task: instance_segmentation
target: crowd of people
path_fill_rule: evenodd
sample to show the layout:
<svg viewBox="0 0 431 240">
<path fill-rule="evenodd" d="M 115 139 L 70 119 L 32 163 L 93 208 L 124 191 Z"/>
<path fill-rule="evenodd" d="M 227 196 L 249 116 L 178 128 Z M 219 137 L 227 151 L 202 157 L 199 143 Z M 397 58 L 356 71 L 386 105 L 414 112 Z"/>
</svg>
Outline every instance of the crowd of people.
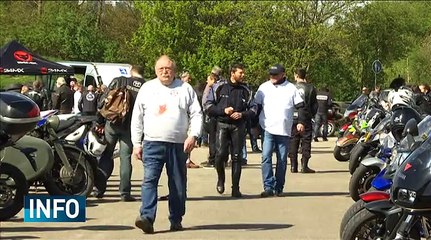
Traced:
<svg viewBox="0 0 431 240">
<path fill-rule="evenodd" d="M 97 116 L 95 131 L 106 138 L 106 148 L 99 160 L 99 171 L 93 194 L 94 197 L 103 198 L 108 180 L 114 169 L 113 153 L 117 142 L 120 147 L 120 179 L 119 190 L 122 201 L 136 201 L 131 194 L 132 158 L 142 160 L 144 172 L 141 194 L 141 207 L 135 225 L 146 233 L 153 233 L 158 199 L 157 190 L 163 167 L 166 166 L 168 181 L 169 195 L 164 197 L 168 200 L 172 232 L 182 230 L 182 219 L 185 213 L 185 205 L 187 197 L 187 168 L 207 167 L 216 169 L 215 189 L 220 195 L 225 193 L 225 168 L 231 165 L 231 197 L 241 199 L 240 183 L 242 168 L 247 162 L 246 136 L 248 133 L 252 151 L 261 154 L 262 191 L 260 197 L 283 196 L 288 158 L 290 159 L 290 172 L 307 174 L 316 172 L 309 165 L 312 141 L 318 142 L 320 137 L 327 142 L 327 114 L 332 105 L 332 98 L 328 88 L 324 86 L 317 90 L 308 80 L 305 68 L 298 68 L 293 72 L 294 79 L 289 80 L 285 68 L 280 64 L 269 66 L 268 77 L 254 92 L 246 82 L 246 67 L 239 63 L 233 64 L 229 70 L 226 79 L 222 77 L 222 68 L 214 66 L 205 82 L 199 83 L 193 88 L 190 84 L 192 73 L 185 71 L 177 75 L 176 61 L 163 54 L 156 62 L 154 67 L 156 78 L 148 81 L 143 80 L 143 68 L 139 66 L 132 66 L 130 78 L 114 78 L 110 85 L 95 87 L 90 85 L 85 88 L 75 79 L 58 78 L 56 82 L 56 90 L 49 98 L 41 81 L 34 81 L 31 91 L 27 86 L 21 88 L 21 93 L 30 97 L 38 104 L 41 110 L 58 109 L 60 114 L 79 113 Z M 99 111 L 103 106 L 110 90 L 122 87 L 127 88 L 131 94 L 130 109 L 121 124 L 112 122 L 104 118 Z M 431 103 L 430 85 L 422 84 L 416 87 L 411 86 L 418 107 L 429 114 Z M 194 148 L 203 145 L 208 145 L 208 158 L 199 165 L 192 161 L 191 153 Z M 370 94 L 367 88 L 361 90 L 372 98 L 379 97 L 381 89 L 378 85 Z M 274 152 L 276 157 L 274 170 L 272 157 Z M 301 153 L 300 164 L 297 154 Z M 260 137 L 261 147 L 257 144 Z M 320 135 L 320 126 L 324 129 Z M 314 129 L 312 119 L 315 120 Z"/>
</svg>

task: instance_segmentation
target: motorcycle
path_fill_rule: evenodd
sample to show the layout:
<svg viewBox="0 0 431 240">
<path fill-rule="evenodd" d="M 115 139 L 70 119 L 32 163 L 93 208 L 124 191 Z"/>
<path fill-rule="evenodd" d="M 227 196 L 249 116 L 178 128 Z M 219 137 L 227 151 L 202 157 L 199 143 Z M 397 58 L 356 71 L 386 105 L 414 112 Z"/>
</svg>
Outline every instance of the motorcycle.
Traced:
<svg viewBox="0 0 431 240">
<path fill-rule="evenodd" d="M 367 158 L 361 162 L 359 166 L 354 172 L 350 179 L 349 184 L 349 193 L 351 197 L 354 201 L 358 201 L 360 194 L 367 192 L 371 188 L 372 182 L 375 178 L 386 166 L 389 162 L 392 155 L 392 149 L 394 146 L 394 141 L 390 134 L 384 138 L 382 146 L 379 152 L 376 157 Z"/>
<path fill-rule="evenodd" d="M 61 132 L 62 130 L 69 131 L 72 121 L 60 121 L 60 118 L 56 114 L 58 110 L 51 110 L 42 112 L 43 117 L 32 134 L 48 142 L 54 151 L 54 165 L 48 172 L 44 180 L 44 186 L 50 195 L 71 195 L 90 196 L 94 183 L 94 177 L 97 166 L 97 161 L 91 157 L 79 148 L 73 145 L 69 144 L 58 136 L 57 132 Z"/>
<path fill-rule="evenodd" d="M 40 118 L 39 110 L 36 104 L 28 98 L 20 94 L 11 92 L 0 92 L 0 185 L 0 221 L 6 220 L 16 215 L 22 209 L 24 197 L 28 192 L 30 186 L 36 181 L 43 178 L 48 170 L 53 166 L 54 158 L 51 148 L 45 141 L 25 135 L 35 127 Z"/>
<path fill-rule="evenodd" d="M 368 96 L 366 95 L 361 95 L 351 103 L 346 109 L 344 113 L 343 118 L 345 123 L 342 125 L 338 131 L 338 137 L 340 138 L 347 134 L 350 126 L 357 116 L 359 112 L 365 105 L 368 98 Z"/>
<path fill-rule="evenodd" d="M 359 140 L 360 139 L 362 126 L 359 126 L 359 119 L 357 119 L 351 124 L 350 125 L 348 130 L 344 135 L 343 137 L 337 139 L 336 144 L 335 148 L 334 146 L 333 154 L 336 160 L 341 161 L 349 161 L 351 152 L 356 144 Z"/>
<path fill-rule="evenodd" d="M 386 136 L 382 143 L 383 146 L 380 154 L 378 157 L 368 158 L 362 161 L 359 167 L 355 171 L 350 180 L 349 185 L 349 189 L 350 195 L 354 201 L 359 200 L 359 194 L 366 192 L 370 188 L 370 184 L 374 179 L 381 171 L 385 171 L 386 167 L 390 166 L 391 168 L 389 172 L 394 172 L 398 167 L 411 152 L 414 148 L 410 147 L 415 141 L 420 142 L 420 138 L 417 140 L 406 137 L 399 143 L 397 143 L 391 134 L 387 135 L 384 133 L 379 134 L 381 135 Z M 419 130 L 419 135 L 426 135 L 431 134 L 431 130 L 427 126 L 431 125 L 431 116 L 427 116 L 419 123 L 417 127 Z M 392 149 L 394 149 L 396 153 L 391 159 Z"/>
<path fill-rule="evenodd" d="M 414 119 L 406 124 L 403 142 L 408 143 L 408 147 L 412 152 L 404 161 L 397 164 L 391 164 L 394 168 L 386 170 L 391 176 L 397 168 L 393 183 L 385 186 L 386 189 L 392 185 L 390 192 L 390 200 L 387 192 L 383 200 L 370 203 L 362 203 L 361 200 L 354 204 L 346 213 L 343 219 L 340 229 L 342 239 L 365 239 L 370 238 L 374 239 L 378 238 L 385 239 L 420 239 L 421 237 L 430 238 L 430 226 L 428 218 L 429 214 L 416 214 L 416 212 L 421 213 L 425 213 L 421 209 L 424 203 L 429 205 L 425 198 L 421 205 L 419 204 L 415 205 L 417 196 L 416 191 L 425 193 L 426 191 L 423 186 L 424 182 L 412 177 L 424 173 L 428 177 L 430 170 L 422 165 L 431 166 L 427 160 L 431 160 L 431 155 L 429 150 L 431 146 L 431 123 L 430 119 L 424 119 L 417 127 L 417 123 Z M 384 195 L 384 192 L 379 192 L 373 191 L 361 195 L 361 199 L 366 195 L 376 195 Z M 412 133 L 408 130 L 417 128 L 424 128 L 420 131 L 417 130 Z M 401 187 L 410 183 L 409 190 Z M 408 177 L 404 172 L 412 168 Z M 414 162 L 417 168 L 411 167 Z M 409 210 L 403 209 L 407 206 Z M 400 203 L 396 204 L 397 199 Z M 401 163 L 400 167 L 396 166 Z M 354 216 L 350 217 L 353 212 Z M 398 189 L 398 193 L 394 192 Z"/>
<path fill-rule="evenodd" d="M 385 114 L 385 112 L 379 109 L 373 108 L 367 114 L 365 120 L 367 124 L 367 127 L 362 129 L 364 133 L 360 138 L 356 144 L 351 151 L 349 161 L 349 171 L 352 175 L 355 170 L 359 165 L 362 160 L 368 156 L 371 157 L 375 157 L 379 149 L 379 140 L 381 135 L 384 137 L 389 130 L 391 115 L 389 114 Z"/>
</svg>

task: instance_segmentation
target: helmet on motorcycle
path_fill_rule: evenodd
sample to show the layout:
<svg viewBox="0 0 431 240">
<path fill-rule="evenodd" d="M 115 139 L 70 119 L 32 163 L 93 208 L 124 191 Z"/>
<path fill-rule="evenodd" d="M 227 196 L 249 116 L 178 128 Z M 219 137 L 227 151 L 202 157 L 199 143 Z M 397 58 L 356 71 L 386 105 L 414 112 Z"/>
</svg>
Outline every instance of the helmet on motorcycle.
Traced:
<svg viewBox="0 0 431 240">
<path fill-rule="evenodd" d="M 88 132 L 86 138 L 84 142 L 84 148 L 85 152 L 94 157 L 98 157 L 102 155 L 102 154 L 106 148 L 107 143 L 105 138 L 104 135 L 100 135 L 92 129 L 92 130 Z"/>
<path fill-rule="evenodd" d="M 397 90 L 392 90 L 389 94 L 388 99 L 391 106 L 392 110 L 400 106 L 409 106 L 411 107 L 415 105 L 415 99 L 413 91 L 409 88 L 405 87 L 401 87 Z"/>
<path fill-rule="evenodd" d="M 399 142 L 402 141 L 404 128 L 406 124 L 410 119 L 414 119 L 418 122 L 422 121 L 421 120 L 421 116 L 417 111 L 410 107 L 402 106 L 403 107 L 399 107 L 394 110 L 391 119 L 391 132 L 395 139 Z"/>
</svg>

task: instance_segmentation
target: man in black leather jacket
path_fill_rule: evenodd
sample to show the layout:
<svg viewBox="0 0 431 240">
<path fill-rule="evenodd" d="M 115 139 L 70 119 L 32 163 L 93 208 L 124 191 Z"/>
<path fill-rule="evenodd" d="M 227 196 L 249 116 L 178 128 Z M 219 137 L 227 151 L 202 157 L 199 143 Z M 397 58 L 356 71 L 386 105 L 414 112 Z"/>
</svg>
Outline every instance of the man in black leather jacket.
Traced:
<svg viewBox="0 0 431 240">
<path fill-rule="evenodd" d="M 239 183 L 241 174 L 242 152 L 246 129 L 246 120 L 254 117 L 257 112 L 257 108 L 255 104 L 251 102 L 252 94 L 247 85 L 243 83 L 244 73 L 244 66 L 241 64 L 234 64 L 231 69 L 229 80 L 217 82 L 211 89 L 213 93 L 210 93 L 204 107 L 208 115 L 215 118 L 217 122 L 216 143 L 216 150 L 215 165 L 218 176 L 216 189 L 221 195 L 225 189 L 225 165 L 227 161 L 229 153 L 229 142 L 231 147 L 232 157 L 232 197 L 242 197 L 239 187 Z"/>
<path fill-rule="evenodd" d="M 306 73 L 305 69 L 301 68 L 297 68 L 294 75 L 296 82 L 296 86 L 300 93 L 305 103 L 305 111 L 301 112 L 294 112 L 294 123 L 292 129 L 292 135 L 290 143 L 289 152 L 289 157 L 291 161 L 291 172 L 294 173 L 298 172 L 298 150 L 301 143 L 302 154 L 301 163 L 301 173 L 314 173 L 314 170 L 308 167 L 308 163 L 311 156 L 312 126 L 312 117 L 316 114 L 318 106 L 316 96 L 316 91 L 315 87 L 311 84 L 306 82 L 305 77 L 306 77 Z M 305 120 L 301 122 L 304 126 L 304 131 L 299 133 L 297 129 L 298 119 L 298 113 L 305 114 L 300 118 Z"/>
</svg>

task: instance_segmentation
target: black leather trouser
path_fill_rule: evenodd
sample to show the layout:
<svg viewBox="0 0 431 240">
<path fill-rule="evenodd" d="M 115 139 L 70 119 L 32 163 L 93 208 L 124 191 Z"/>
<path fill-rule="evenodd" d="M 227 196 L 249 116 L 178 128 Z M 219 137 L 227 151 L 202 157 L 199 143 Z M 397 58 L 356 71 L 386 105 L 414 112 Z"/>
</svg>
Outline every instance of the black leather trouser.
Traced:
<svg viewBox="0 0 431 240">
<path fill-rule="evenodd" d="M 302 167 L 302 168 L 307 167 L 308 167 L 308 162 L 311 157 L 311 149 L 312 133 L 313 131 L 311 122 L 304 125 L 305 129 L 303 133 L 298 133 L 297 128 L 297 123 L 294 123 L 292 127 L 292 135 L 290 141 L 289 152 L 289 156 L 291 163 L 291 168 L 297 168 L 298 164 L 298 150 L 301 143 L 302 157 L 301 161 Z"/>
<path fill-rule="evenodd" d="M 229 144 L 230 144 L 232 155 L 232 189 L 237 190 L 239 189 L 239 185 L 241 174 L 242 164 L 242 149 L 243 147 L 246 128 L 245 123 L 233 124 L 219 122 L 217 123 L 216 142 L 216 152 L 215 165 L 218 176 L 218 181 L 225 182 L 225 165 L 228 159 L 229 153 Z"/>
<path fill-rule="evenodd" d="M 212 118 L 210 118 L 209 121 L 204 123 L 204 127 L 205 129 L 208 133 L 208 143 L 209 153 L 208 160 L 210 164 L 215 164 L 216 146 L 216 139 L 217 123 L 216 119 Z"/>
</svg>

